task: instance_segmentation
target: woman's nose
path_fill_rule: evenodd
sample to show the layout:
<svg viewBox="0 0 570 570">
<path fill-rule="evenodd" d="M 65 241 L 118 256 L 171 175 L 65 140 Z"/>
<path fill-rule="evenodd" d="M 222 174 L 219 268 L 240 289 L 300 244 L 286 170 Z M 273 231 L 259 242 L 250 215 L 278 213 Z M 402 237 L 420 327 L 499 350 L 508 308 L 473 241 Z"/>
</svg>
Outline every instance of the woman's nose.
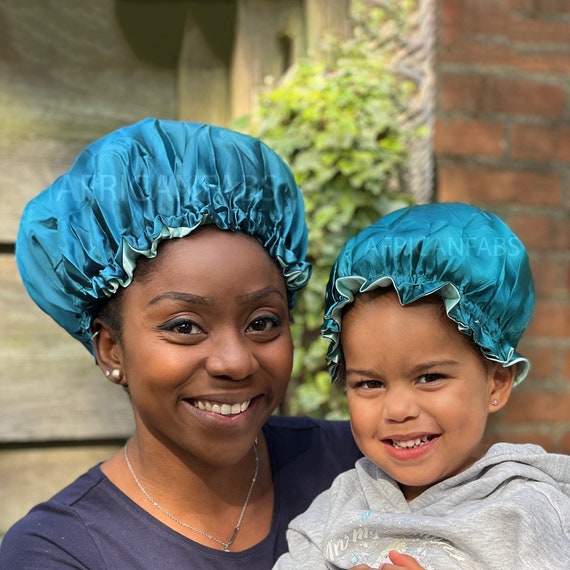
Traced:
<svg viewBox="0 0 570 570">
<path fill-rule="evenodd" d="M 401 422 L 418 417 L 420 412 L 420 408 L 415 391 L 412 387 L 398 387 L 396 388 L 388 388 L 383 399 L 384 404 L 383 413 L 384 419 L 388 421 Z"/>
<path fill-rule="evenodd" d="M 232 332 L 228 334 L 221 334 L 217 336 L 211 346 L 211 352 L 208 356 L 206 362 L 206 370 L 213 377 L 224 378 L 234 380 L 242 380 L 252 374 L 257 368 L 258 364 L 249 341 L 240 334 Z"/>
</svg>

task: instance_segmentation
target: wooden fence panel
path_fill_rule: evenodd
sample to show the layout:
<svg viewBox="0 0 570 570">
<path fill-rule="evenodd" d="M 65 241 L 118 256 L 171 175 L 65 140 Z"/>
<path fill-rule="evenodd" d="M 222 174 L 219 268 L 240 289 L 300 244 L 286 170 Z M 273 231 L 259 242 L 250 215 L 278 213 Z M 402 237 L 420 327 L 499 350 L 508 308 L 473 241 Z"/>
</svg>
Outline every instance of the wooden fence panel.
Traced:
<svg viewBox="0 0 570 570">
<path fill-rule="evenodd" d="M 40 310 L 28 297 L 17 273 L 14 255 L 0 255 L 0 369 L 2 377 L 0 395 L 0 443 L 5 442 L 96 440 L 129 436 L 132 429 L 132 416 L 127 394 L 123 390 L 107 380 L 94 362 L 93 358 L 81 345 Z"/>
<path fill-rule="evenodd" d="M 23 516 L 36 504 L 48 499 L 92 466 L 110 457 L 118 449 L 119 445 L 97 445 L 79 448 L 56 447 L 52 448 L 3 450 L 0 454 L 0 505 L 0 540 L 11 525 Z"/>
</svg>

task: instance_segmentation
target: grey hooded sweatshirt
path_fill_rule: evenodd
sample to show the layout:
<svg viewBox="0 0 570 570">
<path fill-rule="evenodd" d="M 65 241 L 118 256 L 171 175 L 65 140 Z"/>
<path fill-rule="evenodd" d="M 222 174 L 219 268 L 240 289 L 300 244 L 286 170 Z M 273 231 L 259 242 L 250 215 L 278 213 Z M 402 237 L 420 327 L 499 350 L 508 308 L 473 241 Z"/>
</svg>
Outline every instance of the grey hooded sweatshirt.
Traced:
<svg viewBox="0 0 570 570">
<path fill-rule="evenodd" d="M 274 568 L 283 570 L 351 568 L 360 563 L 376 568 L 385 561 L 388 551 L 395 550 L 412 556 L 427 570 L 476 569 L 481 570 L 570 569 L 570 456 L 548 454 L 538 446 L 500 443 L 492 446 L 486 455 L 462 473 L 436 484 L 411 501 L 406 501 L 397 483 L 365 458 L 358 461 L 355 468 L 337 477 L 330 489 L 318 496 L 308 510 L 290 523 L 287 537 L 290 551 L 280 558 Z"/>
</svg>

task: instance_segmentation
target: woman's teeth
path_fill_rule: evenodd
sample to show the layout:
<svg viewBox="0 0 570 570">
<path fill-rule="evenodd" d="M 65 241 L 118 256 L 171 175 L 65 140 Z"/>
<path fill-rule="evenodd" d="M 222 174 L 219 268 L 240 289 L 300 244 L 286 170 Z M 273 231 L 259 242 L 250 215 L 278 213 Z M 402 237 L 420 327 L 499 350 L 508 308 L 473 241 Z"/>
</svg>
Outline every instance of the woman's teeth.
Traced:
<svg viewBox="0 0 570 570">
<path fill-rule="evenodd" d="M 245 411 L 246 411 L 250 404 L 251 400 L 248 400 L 241 403 L 229 404 L 222 404 L 213 402 L 194 400 L 193 405 L 198 409 L 226 416 L 231 415 L 236 415 Z"/>
<path fill-rule="evenodd" d="M 405 449 L 409 449 L 418 447 L 426 443 L 433 438 L 430 436 L 424 436 L 422 437 L 404 441 L 392 440 L 392 446 L 396 448 Z"/>
</svg>

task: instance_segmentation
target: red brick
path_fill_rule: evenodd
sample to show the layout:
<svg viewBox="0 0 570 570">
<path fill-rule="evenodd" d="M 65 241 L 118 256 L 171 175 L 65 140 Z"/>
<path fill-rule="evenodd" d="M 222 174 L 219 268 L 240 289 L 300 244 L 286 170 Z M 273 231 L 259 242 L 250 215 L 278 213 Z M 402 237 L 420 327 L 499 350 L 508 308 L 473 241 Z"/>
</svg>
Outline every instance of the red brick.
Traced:
<svg viewBox="0 0 570 570">
<path fill-rule="evenodd" d="M 550 20 L 541 20 L 521 18 L 513 18 L 510 23 L 508 32 L 508 36 L 511 41 L 531 43 L 565 44 L 567 45 L 570 34 L 570 23 L 562 21 L 558 22 Z"/>
<path fill-rule="evenodd" d="M 527 171 L 494 170 L 488 169 L 467 167 L 463 168 L 453 167 L 441 167 L 438 172 L 438 198 L 442 201 L 461 201 L 473 203 L 500 204 L 517 204 L 533 206 L 540 205 L 558 206 L 562 204 L 562 184 L 561 177 L 557 174 L 543 174 Z"/>
<path fill-rule="evenodd" d="M 444 47 L 437 52 L 437 61 L 439 66 L 449 63 L 463 65 L 467 70 L 477 66 L 493 67 L 499 70 L 511 69 L 517 71 L 525 71 L 566 74 L 570 68 L 570 53 L 562 48 L 559 52 L 554 50 L 538 52 L 534 51 L 518 52 L 515 46 L 507 44 L 498 44 L 488 43 L 482 40 L 469 40 L 461 39 L 447 49 Z"/>
<path fill-rule="evenodd" d="M 550 44 L 557 43 L 566 45 L 570 36 L 570 24 L 562 19 L 546 18 L 544 16 L 559 14 L 562 7 L 552 2 L 547 7 L 546 2 L 536 3 L 525 11 L 515 10 L 509 2 L 497 0 L 466 0 L 462 22 L 463 35 L 472 33 L 490 35 L 501 35 L 510 40 L 523 43 L 534 43 L 541 42 Z"/>
<path fill-rule="evenodd" d="M 532 215 L 511 215 L 505 220 L 508 224 L 529 250 L 541 250 L 539 251 L 551 250 L 566 251 L 570 249 L 570 218 L 566 215 L 562 217 Z"/>
<path fill-rule="evenodd" d="M 550 392 L 535 390 L 514 390 L 508 403 L 501 412 L 504 416 L 505 420 L 510 423 L 539 423 L 543 422 L 549 424 L 570 423 L 570 390 L 563 392 Z"/>
<path fill-rule="evenodd" d="M 436 123 L 434 139 L 434 146 L 437 153 L 458 156 L 470 156 L 477 155 L 481 156 L 498 157 L 502 155 L 503 149 L 504 128 L 501 124 L 496 122 L 449 120 L 440 120 Z"/>
<path fill-rule="evenodd" d="M 438 64 L 446 63 L 461 64 L 469 67 L 473 64 L 482 65 L 499 65 L 503 68 L 508 66 L 513 57 L 513 50 L 508 46 L 492 44 L 481 40 L 469 40 L 462 37 L 447 49 L 440 49 L 437 54 L 437 58 Z"/>
<path fill-rule="evenodd" d="M 503 113 L 534 116 L 553 119 L 561 117 L 564 113 L 565 95 L 564 91 L 561 87 L 543 84 L 535 81 L 470 74 L 445 74 L 442 78 L 442 109 L 454 109 L 479 113 Z"/>
<path fill-rule="evenodd" d="M 531 257 L 531 266 L 533 273 L 536 295 L 543 298 L 562 296 L 565 294 L 564 283 L 564 269 L 570 270 L 570 263 L 559 260 Z"/>
<path fill-rule="evenodd" d="M 513 157 L 520 159 L 526 159 L 534 161 L 561 161 L 570 163 L 570 128 L 553 128 L 541 126 L 518 125 L 513 127 L 511 139 L 511 152 Z"/>
<path fill-rule="evenodd" d="M 508 0 L 466 0 L 464 12 L 464 32 L 468 34 L 471 33 L 491 35 L 504 34 L 508 28 L 511 13 Z"/>
<path fill-rule="evenodd" d="M 564 379 L 570 383 L 570 348 L 567 348 L 564 353 L 563 360 L 563 375 Z"/>
<path fill-rule="evenodd" d="M 514 11 L 519 11 L 524 13 L 528 16 L 534 17 L 559 15 L 565 13 L 570 13 L 570 2 L 567 0 L 511 0 L 511 9 Z"/>
<path fill-rule="evenodd" d="M 558 450 L 557 451 L 558 453 L 562 453 L 568 455 L 570 455 L 570 428 L 562 435 L 561 440 L 561 442 Z"/>
<path fill-rule="evenodd" d="M 463 0 L 444 0 L 438 3 L 440 11 L 440 25 L 438 30 L 440 45 L 450 45 L 457 41 L 462 36 L 462 24 L 464 21 L 464 4 Z"/>
<path fill-rule="evenodd" d="M 517 350 L 524 356 L 530 360 L 531 364 L 531 369 L 526 382 L 533 381 L 542 381 L 545 379 L 553 378 L 557 372 L 557 365 L 558 349 L 552 346 L 534 346 L 528 343 L 521 342 Z"/>
<path fill-rule="evenodd" d="M 570 303 L 565 303 L 549 302 L 537 300 L 532 320 L 527 330 L 527 338 L 542 336 L 545 337 L 566 337 L 570 338 Z M 568 411 L 570 417 L 570 407 Z"/>
<path fill-rule="evenodd" d="M 514 432 L 504 425 L 498 425 L 495 429 L 486 434 L 484 441 L 489 444 L 500 442 L 506 442 L 518 444 L 525 443 L 531 443 L 540 446 L 549 451 L 554 451 L 555 445 L 552 435 L 529 430 L 522 432 Z"/>
<path fill-rule="evenodd" d="M 514 52 L 509 62 L 511 67 L 517 71 L 525 71 L 556 74 L 567 74 L 570 67 L 570 53 L 563 51 L 560 52 L 552 51 L 532 52 Z"/>
</svg>

